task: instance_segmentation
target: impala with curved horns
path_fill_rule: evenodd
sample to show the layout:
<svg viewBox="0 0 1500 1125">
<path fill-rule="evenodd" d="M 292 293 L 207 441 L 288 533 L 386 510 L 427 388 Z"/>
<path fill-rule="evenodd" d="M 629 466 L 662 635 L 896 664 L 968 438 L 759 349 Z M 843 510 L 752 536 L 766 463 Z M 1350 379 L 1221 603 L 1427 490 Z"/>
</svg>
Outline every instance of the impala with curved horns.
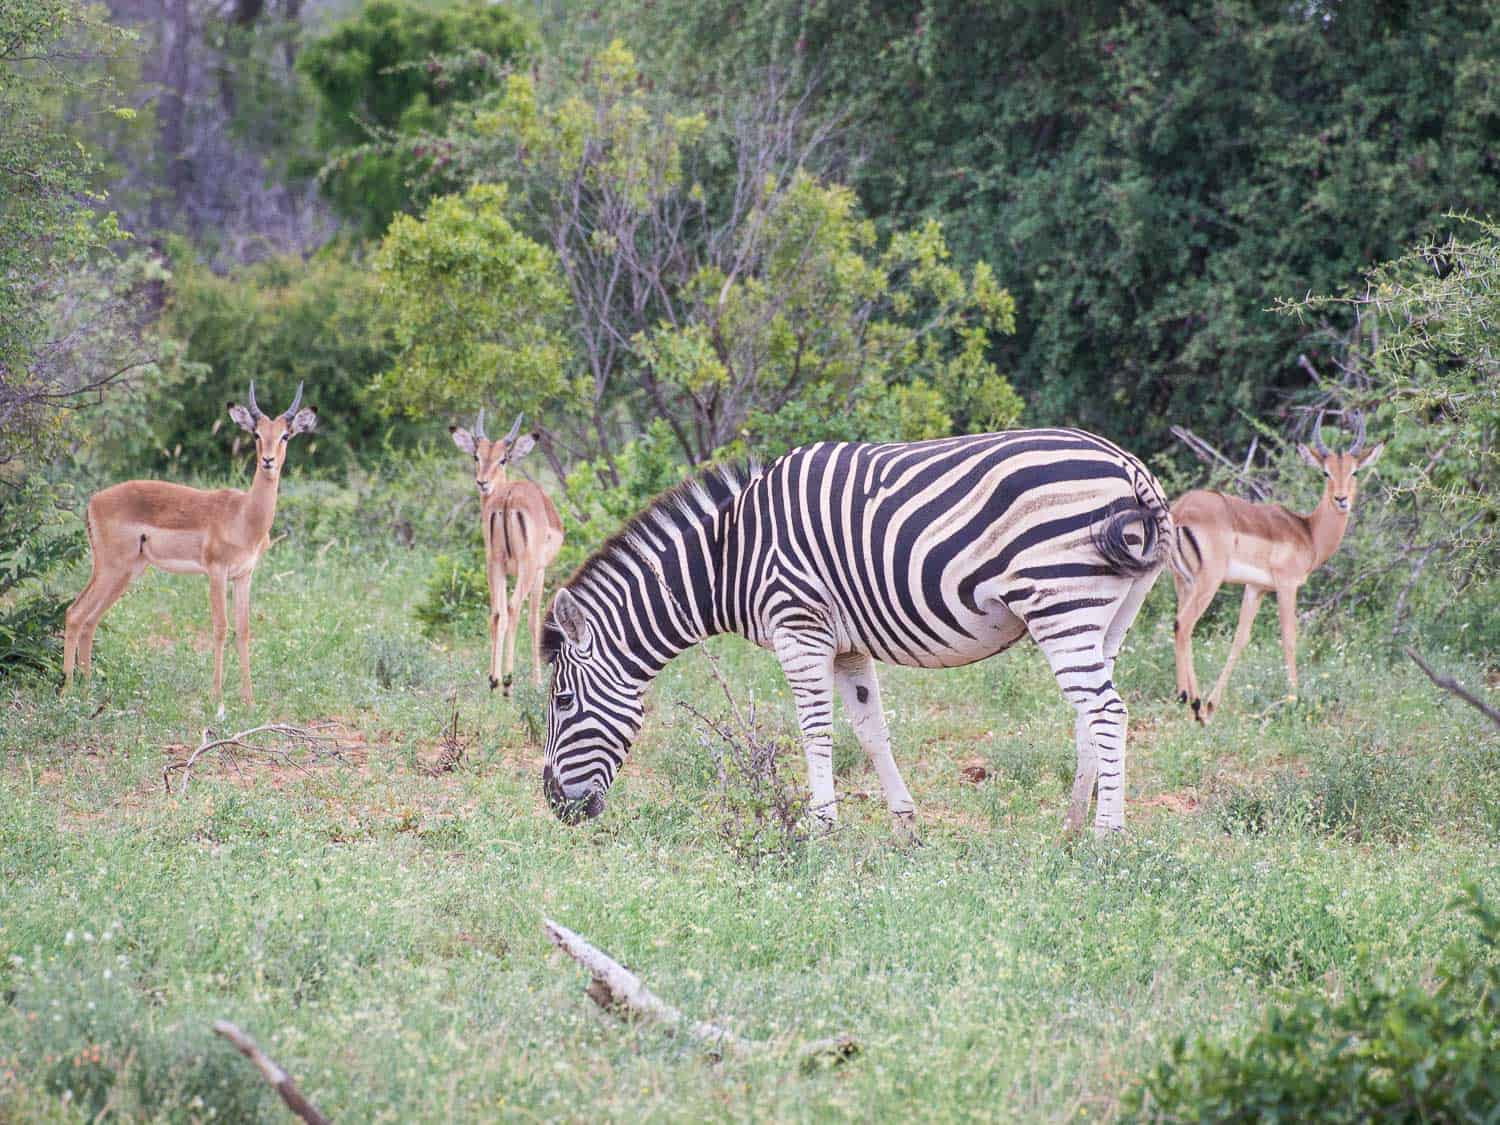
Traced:
<svg viewBox="0 0 1500 1125">
<path fill-rule="evenodd" d="M 132 480 L 99 491 L 89 501 L 86 520 L 94 565 L 90 581 L 65 613 L 64 687 L 71 685 L 75 661 L 86 678 L 90 673 L 94 635 L 100 619 L 149 565 L 172 573 L 196 573 L 208 576 L 215 645 L 214 698 L 222 715 L 222 674 L 227 625 L 226 595 L 229 585 L 234 587 L 235 625 L 241 677 L 241 699 L 247 706 L 253 702 L 249 663 L 249 603 L 251 574 L 267 547 L 277 501 L 279 481 L 291 436 L 314 431 L 317 419 L 315 407 L 300 408 L 303 387 L 300 382 L 292 405 L 280 415 L 265 415 L 258 407 L 252 380 L 246 406 L 229 403 L 229 417 L 255 437 L 255 475 L 249 490 L 202 490 L 164 481 Z"/>
<path fill-rule="evenodd" d="M 537 434 L 519 434 L 523 416 L 519 414 L 506 437 L 491 441 L 484 433 L 484 411 L 481 407 L 473 433 L 453 425 L 450 430 L 455 445 L 475 458 L 475 481 L 481 496 L 481 522 L 491 607 L 490 624 L 491 657 L 489 675 L 491 690 L 503 684 L 505 696 L 510 694 L 514 668 L 516 635 L 527 599 L 531 598 L 532 683 L 541 685 L 540 637 L 545 570 L 555 559 L 564 541 L 563 527 L 556 508 L 538 485 L 528 480 L 509 481 L 508 466 L 528 454 L 536 444 Z M 507 576 L 516 579 L 513 597 L 507 598 Z"/>
<path fill-rule="evenodd" d="M 1181 554 L 1192 577 L 1191 584 L 1174 575 L 1178 606 L 1175 627 L 1176 668 L 1180 702 L 1190 702 L 1198 721 L 1207 723 L 1219 705 L 1232 670 L 1247 642 L 1262 597 L 1273 590 L 1276 595 L 1291 699 L 1295 699 L 1298 688 L 1296 664 L 1296 600 L 1298 588 L 1336 552 L 1346 532 L 1356 493 L 1356 472 L 1372 465 L 1383 451 L 1383 443 L 1366 450 L 1364 415 L 1354 413 L 1355 438 L 1346 452 L 1331 452 L 1320 437 L 1325 412 L 1319 411 L 1312 433 L 1312 447 L 1300 443 L 1297 448 L 1302 458 L 1325 473 L 1323 498 L 1313 511 L 1303 516 L 1278 504 L 1254 503 L 1213 491 L 1195 490 L 1183 495 L 1171 508 Z M 1192 631 L 1224 581 L 1245 585 L 1239 621 L 1224 668 L 1207 699 L 1200 699 L 1192 652 Z"/>
</svg>

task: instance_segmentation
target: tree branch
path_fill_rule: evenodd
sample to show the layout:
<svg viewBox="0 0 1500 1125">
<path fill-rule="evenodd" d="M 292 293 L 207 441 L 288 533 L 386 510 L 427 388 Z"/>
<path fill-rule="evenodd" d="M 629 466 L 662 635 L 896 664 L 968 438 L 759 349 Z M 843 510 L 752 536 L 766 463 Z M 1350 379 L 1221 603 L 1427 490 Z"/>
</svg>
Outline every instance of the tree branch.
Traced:
<svg viewBox="0 0 1500 1125">
<path fill-rule="evenodd" d="M 309 1125 L 331 1125 L 330 1120 L 322 1113 L 300 1092 L 290 1075 L 260 1049 L 254 1040 L 232 1023 L 220 1019 L 213 1024 L 214 1032 L 227 1040 L 251 1061 L 278 1093 L 291 1112 Z"/>
<path fill-rule="evenodd" d="M 1500 727 L 1500 711 L 1491 706 L 1466 689 L 1450 676 L 1439 676 L 1412 647 L 1407 647 L 1404 651 L 1437 687 L 1457 697 L 1479 710 L 1493 723 Z"/>
</svg>

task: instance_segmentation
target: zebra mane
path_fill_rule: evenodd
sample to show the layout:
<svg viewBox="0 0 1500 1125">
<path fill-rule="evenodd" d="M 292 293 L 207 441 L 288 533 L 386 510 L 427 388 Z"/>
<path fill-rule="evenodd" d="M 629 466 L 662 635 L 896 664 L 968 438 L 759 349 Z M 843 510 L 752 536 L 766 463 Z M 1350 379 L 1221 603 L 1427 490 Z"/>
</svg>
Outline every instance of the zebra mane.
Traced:
<svg viewBox="0 0 1500 1125">
<path fill-rule="evenodd" d="M 588 585 L 594 575 L 624 551 L 654 558 L 661 539 L 683 530 L 697 527 L 715 516 L 761 474 L 763 468 L 758 461 L 751 459 L 713 467 L 687 479 L 659 495 L 646 507 L 630 519 L 581 564 L 563 585 L 569 588 Z M 544 623 L 541 641 L 541 658 L 549 664 L 553 661 L 562 641 L 561 631 L 555 626 L 550 605 Z"/>
</svg>

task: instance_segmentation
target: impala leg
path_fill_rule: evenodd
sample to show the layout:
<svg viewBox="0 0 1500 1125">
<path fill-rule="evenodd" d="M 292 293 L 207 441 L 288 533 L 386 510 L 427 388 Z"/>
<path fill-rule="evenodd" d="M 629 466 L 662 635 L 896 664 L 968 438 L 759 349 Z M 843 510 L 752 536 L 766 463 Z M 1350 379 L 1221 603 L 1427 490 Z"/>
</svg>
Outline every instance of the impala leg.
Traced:
<svg viewBox="0 0 1500 1125">
<path fill-rule="evenodd" d="M 1261 599 L 1265 592 L 1263 588 L 1246 584 L 1238 623 L 1226 662 L 1200 714 L 1200 721 L 1207 723 L 1220 703 L 1235 663 L 1249 640 L 1253 624 Z"/>
<path fill-rule="evenodd" d="M 831 723 L 832 713 L 833 647 L 827 638 L 783 630 L 776 635 L 774 646 L 776 654 L 793 693 L 803 740 L 811 792 L 810 815 L 823 830 L 831 830 L 836 824 L 837 814 L 833 775 Z"/>
<path fill-rule="evenodd" d="M 866 654 L 846 653 L 835 658 L 833 668 L 834 681 L 861 746 L 875 769 L 898 835 L 909 839 L 915 835 L 915 813 L 913 801 L 892 755 L 889 732 L 881 701 L 879 686 L 872 658 Z"/>
<path fill-rule="evenodd" d="M 213 699 L 221 716 L 223 713 L 222 691 L 223 661 L 228 628 L 227 595 L 227 577 L 222 569 L 209 570 L 208 577 L 215 652 L 214 663 Z"/>
<path fill-rule="evenodd" d="M 500 565 L 490 565 L 489 572 L 489 691 L 499 687 L 499 678 L 504 671 L 501 666 L 501 658 L 504 653 L 505 631 L 511 625 L 508 616 L 508 605 L 505 599 L 505 568 Z M 508 684 L 504 694 L 511 694 Z"/>
<path fill-rule="evenodd" d="M 530 611 L 530 630 L 532 641 L 532 673 L 531 677 L 533 685 L 538 687 L 542 686 L 541 636 L 543 607 L 545 572 L 539 567 L 534 581 Z"/>
<path fill-rule="evenodd" d="M 1192 644 L 1192 635 L 1197 623 L 1210 605 L 1220 586 L 1220 582 L 1211 580 L 1203 567 L 1192 586 L 1188 586 L 1174 574 L 1178 608 L 1174 625 L 1174 640 L 1179 701 L 1192 704 L 1195 713 L 1201 717 L 1199 688 L 1196 676 Z"/>
<path fill-rule="evenodd" d="M 96 630 L 105 613 L 120 599 L 134 580 L 145 568 L 145 563 L 120 572 L 101 573 L 88 604 L 80 606 L 77 640 L 78 665 L 85 679 L 91 676 L 92 652 Z"/>
<path fill-rule="evenodd" d="M 514 677 L 516 639 L 522 625 L 526 601 L 533 593 L 537 583 L 535 566 L 529 563 L 523 556 L 518 565 L 507 635 L 504 683 L 508 694 Z M 533 639 L 533 662 L 538 647 Z"/>
<path fill-rule="evenodd" d="M 79 654 L 81 632 L 86 621 L 90 603 L 100 584 L 100 569 L 96 556 L 89 582 L 69 606 L 65 613 L 64 650 L 63 672 L 64 678 L 64 690 L 71 686 L 76 660 Z"/>
<path fill-rule="evenodd" d="M 241 694 L 242 703 L 248 707 L 254 704 L 250 668 L 250 597 L 251 575 L 247 573 L 233 582 L 236 643 L 240 666 Z"/>
<path fill-rule="evenodd" d="M 1276 593 L 1280 623 L 1283 649 L 1289 684 L 1289 695 L 1291 699 L 1296 699 L 1298 692 L 1298 677 L 1296 663 L 1297 626 L 1296 603 L 1297 587 L 1280 587 Z"/>
</svg>

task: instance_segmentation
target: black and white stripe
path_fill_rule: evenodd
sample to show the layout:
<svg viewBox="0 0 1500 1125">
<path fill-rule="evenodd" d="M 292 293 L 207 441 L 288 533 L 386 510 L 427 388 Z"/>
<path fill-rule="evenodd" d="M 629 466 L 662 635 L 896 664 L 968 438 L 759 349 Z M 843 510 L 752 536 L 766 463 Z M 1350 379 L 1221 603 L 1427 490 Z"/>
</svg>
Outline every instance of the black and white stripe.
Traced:
<svg viewBox="0 0 1500 1125">
<path fill-rule="evenodd" d="M 641 724 L 643 690 L 669 659 L 711 634 L 734 632 L 776 652 L 795 695 L 815 809 L 826 821 L 835 818 L 831 746 L 832 696 L 839 692 L 899 824 L 909 823 L 914 806 L 893 760 L 873 662 L 949 668 L 993 656 L 1029 634 L 1043 651 L 1076 715 L 1078 762 L 1068 820 L 1080 828 L 1097 781 L 1097 829 L 1122 828 L 1126 710 L 1112 682 L 1113 664 L 1127 630 L 1163 564 L 1177 565 L 1176 537 L 1161 486 L 1137 459 L 1107 441 L 1079 430 L 1018 431 L 899 444 L 822 443 L 793 451 L 764 469 L 721 469 L 663 496 L 595 554 L 557 595 L 542 643 L 554 669 L 543 787 L 560 816 L 595 815 Z"/>
</svg>

